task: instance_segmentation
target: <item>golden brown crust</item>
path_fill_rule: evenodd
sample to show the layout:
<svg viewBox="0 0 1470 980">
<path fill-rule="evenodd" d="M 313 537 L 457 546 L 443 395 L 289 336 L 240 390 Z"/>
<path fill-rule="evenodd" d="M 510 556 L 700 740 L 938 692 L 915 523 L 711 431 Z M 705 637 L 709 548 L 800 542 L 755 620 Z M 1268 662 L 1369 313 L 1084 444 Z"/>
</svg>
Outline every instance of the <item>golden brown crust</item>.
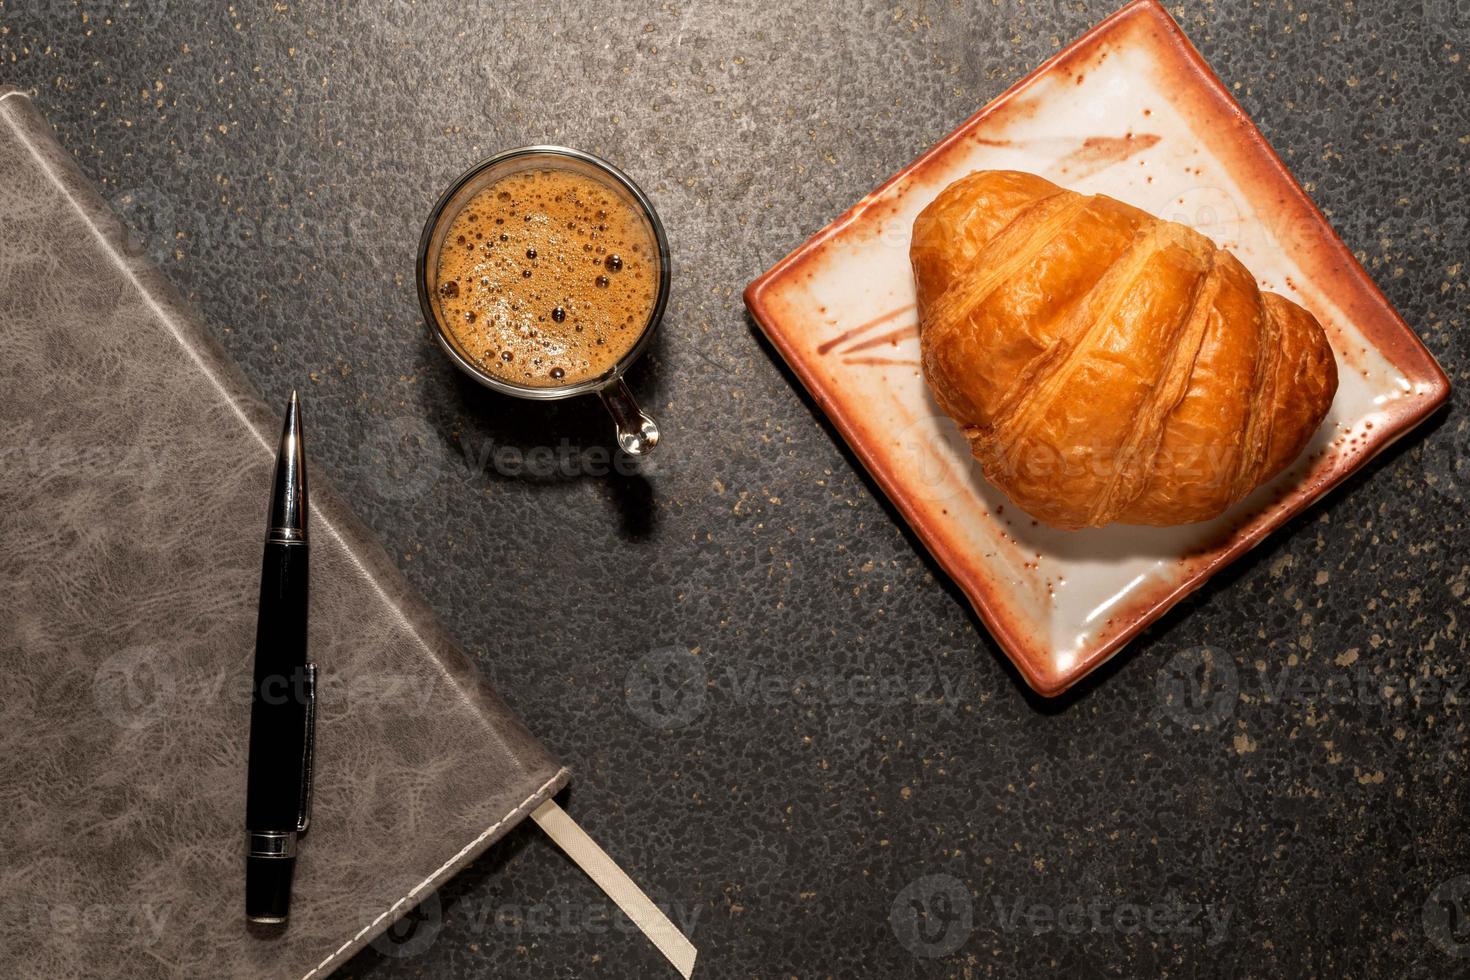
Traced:
<svg viewBox="0 0 1470 980">
<path fill-rule="evenodd" d="M 937 403 L 961 426 L 988 478 L 1033 516 L 1059 527 L 1078 528 L 1118 522 L 1169 526 L 1212 518 L 1280 471 L 1300 454 L 1329 408 L 1337 386 L 1336 364 L 1323 330 L 1310 313 L 1276 294 L 1262 294 L 1240 261 L 1191 229 L 1102 196 L 1084 197 L 1030 174 L 985 170 L 952 184 L 916 218 L 911 253 L 918 298 L 924 371 Z"/>
</svg>

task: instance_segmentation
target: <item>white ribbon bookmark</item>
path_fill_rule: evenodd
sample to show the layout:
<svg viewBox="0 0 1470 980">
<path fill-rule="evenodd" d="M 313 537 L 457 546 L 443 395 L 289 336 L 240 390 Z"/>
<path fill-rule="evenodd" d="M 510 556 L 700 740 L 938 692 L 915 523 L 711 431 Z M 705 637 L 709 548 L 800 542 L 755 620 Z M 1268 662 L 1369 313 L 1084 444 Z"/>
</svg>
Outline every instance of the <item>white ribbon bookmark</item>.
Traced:
<svg viewBox="0 0 1470 980">
<path fill-rule="evenodd" d="M 608 896 L 648 938 L 686 980 L 690 978 L 698 951 L 669 919 L 580 826 L 553 801 L 549 799 L 530 814 L 542 829 Z"/>
</svg>

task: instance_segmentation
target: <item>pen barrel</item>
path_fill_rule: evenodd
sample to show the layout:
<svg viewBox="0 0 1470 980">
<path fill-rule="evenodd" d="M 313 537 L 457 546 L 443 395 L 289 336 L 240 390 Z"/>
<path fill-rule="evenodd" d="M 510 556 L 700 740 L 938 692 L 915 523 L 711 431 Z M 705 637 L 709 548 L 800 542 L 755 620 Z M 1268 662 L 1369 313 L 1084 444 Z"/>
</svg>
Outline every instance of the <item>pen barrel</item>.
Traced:
<svg viewBox="0 0 1470 980">
<path fill-rule="evenodd" d="M 303 541 L 287 543 L 274 541 L 266 543 L 263 560 L 253 679 L 247 791 L 246 824 L 249 831 L 295 831 L 303 827 L 310 772 L 309 731 L 314 682 L 307 658 L 308 545 Z"/>
</svg>

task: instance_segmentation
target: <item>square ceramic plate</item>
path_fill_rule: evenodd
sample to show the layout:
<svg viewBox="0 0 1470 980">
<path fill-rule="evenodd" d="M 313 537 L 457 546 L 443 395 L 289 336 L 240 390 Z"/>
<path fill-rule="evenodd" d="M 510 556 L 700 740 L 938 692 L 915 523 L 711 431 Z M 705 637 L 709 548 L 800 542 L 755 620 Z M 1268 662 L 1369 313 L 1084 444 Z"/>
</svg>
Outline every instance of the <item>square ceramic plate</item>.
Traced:
<svg viewBox="0 0 1470 980">
<path fill-rule="evenodd" d="M 1124 8 L 1030 75 L 748 287 L 744 298 L 754 318 L 943 567 L 957 582 L 1030 685 L 1044 695 L 1057 695 L 1096 668 L 1173 605 L 1425 418 L 1448 397 L 1448 379 L 1385 299 L 1159 3 L 1141 0 Z M 1303 456 L 1285 472 L 1215 521 L 1168 529 L 1117 526 L 1069 533 L 1038 525 L 984 480 L 956 426 L 934 405 L 921 374 L 908 246 L 913 219 L 946 185 L 980 168 L 1027 170 L 1083 193 L 1102 193 L 1195 228 L 1236 254 L 1264 287 L 1300 302 L 1322 321 L 1337 355 L 1341 385 L 1329 415 Z"/>
</svg>

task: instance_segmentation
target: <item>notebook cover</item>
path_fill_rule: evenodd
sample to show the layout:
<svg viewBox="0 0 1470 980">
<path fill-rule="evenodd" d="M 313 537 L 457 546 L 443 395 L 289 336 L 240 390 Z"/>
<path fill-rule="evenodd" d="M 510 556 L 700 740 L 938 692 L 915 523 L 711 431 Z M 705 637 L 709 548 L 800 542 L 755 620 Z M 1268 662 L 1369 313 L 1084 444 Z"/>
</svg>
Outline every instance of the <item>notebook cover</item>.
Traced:
<svg viewBox="0 0 1470 980">
<path fill-rule="evenodd" d="M 252 933 L 243 916 L 243 814 L 252 655 L 266 504 L 280 421 L 134 243 L 25 95 L 0 89 L 0 416 L 6 432 L 0 482 L 0 654 L 0 913 L 5 914 L 4 973 L 16 976 L 323 978 L 564 785 L 569 774 L 507 709 L 316 470 L 311 473 L 310 651 L 320 674 L 313 826 L 301 845 L 290 925 L 279 936 Z M 312 443 L 310 403 L 304 405 L 307 451 Z"/>
</svg>

